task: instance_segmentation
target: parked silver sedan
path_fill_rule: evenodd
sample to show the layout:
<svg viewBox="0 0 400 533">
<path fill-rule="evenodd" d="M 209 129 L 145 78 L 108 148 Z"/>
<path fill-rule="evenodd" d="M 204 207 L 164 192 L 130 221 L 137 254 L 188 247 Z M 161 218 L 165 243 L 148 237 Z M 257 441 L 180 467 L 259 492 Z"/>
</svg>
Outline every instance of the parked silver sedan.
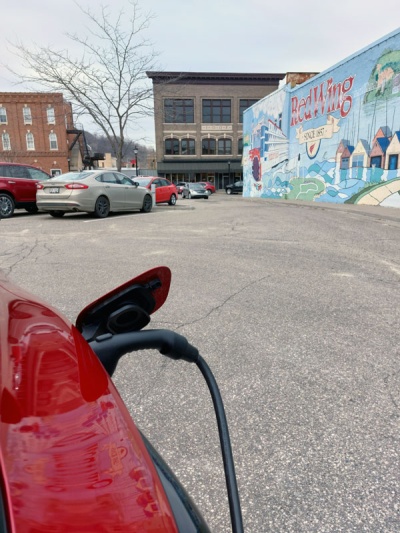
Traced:
<svg viewBox="0 0 400 533">
<path fill-rule="evenodd" d="M 68 212 L 85 212 L 92 213 L 99 218 L 106 218 L 110 212 L 139 210 L 143 212 L 150 212 L 152 208 L 152 197 L 148 190 L 139 186 L 131 179 L 116 171 L 94 170 L 85 170 L 78 172 L 69 172 L 50 179 L 37 185 L 36 201 L 38 209 L 48 213 L 54 217 L 61 217 Z"/>
<path fill-rule="evenodd" d="M 199 183 L 195 182 L 191 183 L 187 183 L 186 188 L 185 186 L 182 190 L 182 199 L 189 198 L 197 199 L 198 198 L 208 199 L 209 195 L 207 191 L 204 186 Z"/>
</svg>

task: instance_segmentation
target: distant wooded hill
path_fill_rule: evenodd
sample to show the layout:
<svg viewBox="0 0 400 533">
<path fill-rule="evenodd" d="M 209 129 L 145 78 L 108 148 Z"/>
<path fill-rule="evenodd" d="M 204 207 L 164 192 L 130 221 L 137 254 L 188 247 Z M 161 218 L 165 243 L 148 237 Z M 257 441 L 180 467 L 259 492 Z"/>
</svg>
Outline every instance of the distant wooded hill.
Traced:
<svg viewBox="0 0 400 533">
<path fill-rule="evenodd" d="M 134 149 L 136 145 L 138 151 L 139 166 L 145 167 L 148 159 L 155 158 L 155 152 L 153 148 L 149 148 L 129 140 L 126 144 L 126 151 L 123 160 L 128 162 L 135 158 Z M 113 150 L 109 141 L 105 136 L 98 135 L 85 131 L 86 142 L 90 147 L 92 154 L 97 153 L 111 153 L 113 156 Z"/>
</svg>

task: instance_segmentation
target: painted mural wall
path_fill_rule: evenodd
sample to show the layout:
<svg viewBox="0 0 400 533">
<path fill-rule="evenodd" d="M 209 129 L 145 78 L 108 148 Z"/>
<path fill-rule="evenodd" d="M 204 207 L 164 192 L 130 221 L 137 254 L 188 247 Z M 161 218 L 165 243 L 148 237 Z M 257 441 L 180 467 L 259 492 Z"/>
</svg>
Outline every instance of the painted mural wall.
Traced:
<svg viewBox="0 0 400 533">
<path fill-rule="evenodd" d="M 376 205 L 400 207 L 400 29 L 292 90 L 288 84 L 245 111 L 243 121 L 244 140 L 243 147 L 243 162 L 244 196 L 255 196 L 268 198 Z"/>
</svg>

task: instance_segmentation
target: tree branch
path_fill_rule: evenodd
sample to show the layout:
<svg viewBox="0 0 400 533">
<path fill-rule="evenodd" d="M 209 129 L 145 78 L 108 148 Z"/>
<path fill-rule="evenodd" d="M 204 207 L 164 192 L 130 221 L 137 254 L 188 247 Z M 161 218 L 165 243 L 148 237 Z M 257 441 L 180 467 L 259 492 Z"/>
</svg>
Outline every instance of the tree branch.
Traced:
<svg viewBox="0 0 400 533">
<path fill-rule="evenodd" d="M 72 103 L 75 115 L 80 116 L 89 116 L 93 122 L 104 134 L 115 149 L 118 169 L 120 169 L 129 125 L 144 116 L 148 116 L 152 110 L 152 90 L 151 83 L 146 74 L 148 70 L 157 70 L 155 63 L 158 54 L 151 50 L 151 44 L 143 35 L 153 17 L 151 13 L 141 15 L 137 0 L 129 0 L 128 14 L 121 10 L 112 21 L 108 6 L 101 6 L 99 16 L 75 3 L 80 11 L 88 19 L 87 35 L 66 33 L 66 37 L 79 46 L 80 58 L 72 57 L 68 50 L 55 50 L 51 47 L 25 45 L 21 42 L 12 45 L 15 53 L 21 60 L 24 72 L 18 72 L 8 68 L 21 82 L 35 85 L 51 91 L 60 92 Z"/>
</svg>

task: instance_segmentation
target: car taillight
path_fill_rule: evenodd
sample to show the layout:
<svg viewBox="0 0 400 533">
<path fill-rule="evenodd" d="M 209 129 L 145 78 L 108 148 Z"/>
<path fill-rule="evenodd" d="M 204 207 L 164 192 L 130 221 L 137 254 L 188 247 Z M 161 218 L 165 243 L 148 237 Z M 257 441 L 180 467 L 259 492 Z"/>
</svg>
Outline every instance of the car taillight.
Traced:
<svg viewBox="0 0 400 533">
<path fill-rule="evenodd" d="M 87 189 L 89 188 L 88 185 L 80 183 L 72 183 L 65 185 L 65 188 L 68 189 Z"/>
<path fill-rule="evenodd" d="M 37 182 L 36 184 L 36 188 L 38 189 L 42 189 L 45 187 L 41 184 L 43 183 Z"/>
</svg>

